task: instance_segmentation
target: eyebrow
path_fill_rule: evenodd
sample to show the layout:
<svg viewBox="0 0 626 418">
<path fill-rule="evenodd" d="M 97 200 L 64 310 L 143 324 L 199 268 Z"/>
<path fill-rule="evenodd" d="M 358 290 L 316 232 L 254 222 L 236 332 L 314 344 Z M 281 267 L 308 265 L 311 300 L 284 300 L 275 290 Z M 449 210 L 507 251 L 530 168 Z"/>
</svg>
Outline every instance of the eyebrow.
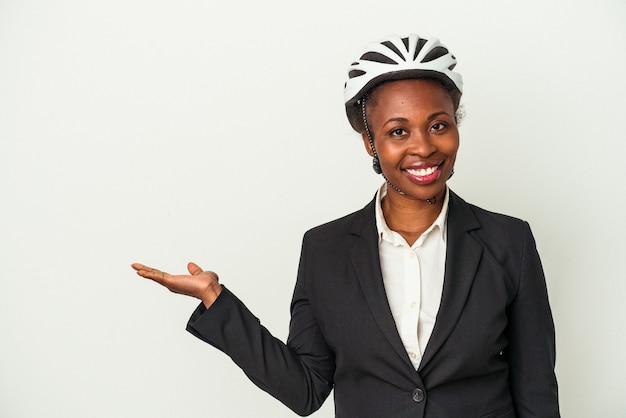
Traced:
<svg viewBox="0 0 626 418">
<path fill-rule="evenodd" d="M 395 117 L 387 120 L 383 125 L 384 126 L 392 122 L 408 122 L 408 119 L 403 117 Z M 428 116 L 428 120 L 430 121 L 440 116 L 441 115 L 450 116 L 447 112 L 443 111 L 439 111 L 432 114 Z"/>
<path fill-rule="evenodd" d="M 391 118 L 384 123 L 383 126 L 384 126 L 392 122 L 408 122 L 408 119 L 406 118 L 401 117 L 397 117 L 395 118 Z"/>
</svg>

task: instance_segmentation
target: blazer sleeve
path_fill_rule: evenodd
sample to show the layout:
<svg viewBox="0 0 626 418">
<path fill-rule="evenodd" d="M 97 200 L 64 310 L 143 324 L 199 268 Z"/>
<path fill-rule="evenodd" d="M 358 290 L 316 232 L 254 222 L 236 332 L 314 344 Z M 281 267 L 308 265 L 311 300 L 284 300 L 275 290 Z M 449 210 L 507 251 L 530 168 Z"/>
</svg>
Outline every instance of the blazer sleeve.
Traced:
<svg viewBox="0 0 626 418">
<path fill-rule="evenodd" d="M 333 388 L 334 357 L 322 335 L 313 314 L 305 288 L 306 264 L 305 244 L 303 244 L 297 281 L 291 307 L 290 334 L 287 345 L 274 337 L 246 307 L 238 298 L 225 287 L 213 305 L 207 310 L 201 303 L 192 315 L 186 328 L 189 332 L 225 353 L 243 370 L 253 383 L 279 400 L 299 415 L 303 416 L 308 415 L 319 409 Z"/>
<path fill-rule="evenodd" d="M 515 405 L 516 414 L 520 418 L 559 417 L 557 381 L 554 373 L 555 361 L 555 337 L 553 320 L 549 304 L 545 280 L 541 263 L 529 225 L 524 221 L 523 241 L 523 251 L 516 295 L 508 309 L 509 324 L 507 334 L 509 345 L 503 354 L 507 358 L 510 368 L 510 387 Z"/>
</svg>

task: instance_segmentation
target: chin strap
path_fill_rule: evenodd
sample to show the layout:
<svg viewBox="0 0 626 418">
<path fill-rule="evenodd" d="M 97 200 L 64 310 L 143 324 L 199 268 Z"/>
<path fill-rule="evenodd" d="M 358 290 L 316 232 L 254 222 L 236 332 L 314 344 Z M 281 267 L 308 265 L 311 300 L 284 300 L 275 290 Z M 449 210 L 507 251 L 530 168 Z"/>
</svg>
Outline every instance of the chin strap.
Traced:
<svg viewBox="0 0 626 418">
<path fill-rule="evenodd" d="M 361 102 L 362 117 L 367 137 L 373 154 L 373 158 L 372 167 L 377 174 L 383 174 L 376 149 L 374 145 L 373 139 L 371 134 L 369 128 L 366 115 L 366 110 L 365 97 L 363 97 L 360 102 Z"/>
<path fill-rule="evenodd" d="M 380 163 L 377 151 L 374 144 L 373 138 L 368 125 L 366 114 L 366 101 L 364 96 L 360 101 L 361 105 L 362 115 L 365 131 L 373 154 L 372 168 L 377 174 L 381 174 L 387 183 L 392 189 L 401 194 L 404 195 L 405 193 L 389 181 L 383 172 Z"/>
</svg>

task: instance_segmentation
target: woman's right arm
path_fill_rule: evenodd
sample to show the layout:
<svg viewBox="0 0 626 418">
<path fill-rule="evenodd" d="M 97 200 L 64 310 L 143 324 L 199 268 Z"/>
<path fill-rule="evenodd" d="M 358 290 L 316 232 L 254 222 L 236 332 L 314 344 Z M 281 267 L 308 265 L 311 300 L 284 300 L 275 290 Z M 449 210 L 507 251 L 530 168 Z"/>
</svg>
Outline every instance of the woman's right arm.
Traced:
<svg viewBox="0 0 626 418">
<path fill-rule="evenodd" d="M 298 346 L 293 345 L 290 337 L 289 346 L 273 336 L 233 293 L 225 287 L 222 293 L 208 310 L 201 304 L 192 315 L 186 328 L 189 332 L 228 355 L 256 385 L 282 402 L 299 415 L 309 415 L 320 407 L 332 389 L 332 378 L 334 371 L 334 357 L 317 331 L 311 328 L 298 331 Z"/>
<path fill-rule="evenodd" d="M 203 301 L 191 316 L 186 329 L 192 334 L 227 354 L 246 374 L 255 384 L 282 402 L 299 415 L 308 415 L 320 408 L 332 389 L 335 364 L 333 354 L 320 331 L 310 306 L 305 287 L 306 256 L 303 247 L 297 281 L 291 308 L 291 319 L 288 343 L 284 343 L 273 336 L 233 293 L 218 283 L 217 274 L 210 272 L 204 272 L 194 264 L 190 262 L 190 276 L 175 276 L 137 264 L 132 265 L 142 277 L 149 278 L 165 286 L 171 291 L 196 297 Z"/>
</svg>

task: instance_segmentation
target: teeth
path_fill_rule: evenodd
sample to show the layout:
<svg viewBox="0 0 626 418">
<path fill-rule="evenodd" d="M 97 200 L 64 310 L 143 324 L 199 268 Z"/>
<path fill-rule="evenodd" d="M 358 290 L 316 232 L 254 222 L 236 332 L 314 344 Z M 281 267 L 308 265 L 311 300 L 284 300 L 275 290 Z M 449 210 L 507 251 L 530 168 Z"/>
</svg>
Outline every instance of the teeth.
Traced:
<svg viewBox="0 0 626 418">
<path fill-rule="evenodd" d="M 406 171 L 413 175 L 422 177 L 427 176 L 433 173 L 437 170 L 438 166 L 433 166 L 431 167 L 419 169 L 407 169 Z"/>
</svg>

